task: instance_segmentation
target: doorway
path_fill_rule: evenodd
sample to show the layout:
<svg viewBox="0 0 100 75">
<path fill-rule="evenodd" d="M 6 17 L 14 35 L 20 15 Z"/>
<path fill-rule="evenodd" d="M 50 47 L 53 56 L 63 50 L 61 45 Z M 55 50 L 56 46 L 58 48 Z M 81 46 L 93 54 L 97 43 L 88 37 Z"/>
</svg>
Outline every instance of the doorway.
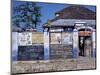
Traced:
<svg viewBox="0 0 100 75">
<path fill-rule="evenodd" d="M 91 57 L 92 51 L 92 40 L 91 36 L 79 36 L 79 56 L 87 56 Z"/>
<path fill-rule="evenodd" d="M 84 46 L 85 38 L 84 36 L 79 36 L 79 56 L 85 56 Z"/>
</svg>

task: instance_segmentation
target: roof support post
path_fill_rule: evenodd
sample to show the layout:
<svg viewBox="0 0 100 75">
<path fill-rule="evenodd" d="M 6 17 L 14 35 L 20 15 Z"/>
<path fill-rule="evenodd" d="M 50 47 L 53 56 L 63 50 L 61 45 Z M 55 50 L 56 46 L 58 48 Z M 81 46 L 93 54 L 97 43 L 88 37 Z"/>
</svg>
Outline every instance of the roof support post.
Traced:
<svg viewBox="0 0 100 75">
<path fill-rule="evenodd" d="M 49 60 L 49 33 L 48 28 L 45 28 L 44 31 L 44 58 L 45 60 Z"/>
<path fill-rule="evenodd" d="M 92 52 L 92 57 L 96 58 L 96 38 L 95 29 L 93 29 L 92 36 L 92 49 L 93 47 Z"/>
<path fill-rule="evenodd" d="M 12 57 L 13 61 L 17 61 L 18 59 L 18 32 L 12 32 Z"/>
<path fill-rule="evenodd" d="M 78 58 L 79 54 L 78 53 L 79 48 L 78 45 L 78 31 L 79 30 L 75 29 L 73 31 L 73 51 L 72 49 L 73 58 Z"/>
</svg>

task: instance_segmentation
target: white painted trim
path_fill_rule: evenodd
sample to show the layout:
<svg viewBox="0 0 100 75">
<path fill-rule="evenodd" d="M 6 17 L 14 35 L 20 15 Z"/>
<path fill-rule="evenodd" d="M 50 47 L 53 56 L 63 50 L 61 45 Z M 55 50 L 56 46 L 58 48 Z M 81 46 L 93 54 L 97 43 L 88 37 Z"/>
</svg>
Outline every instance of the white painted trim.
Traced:
<svg viewBox="0 0 100 75">
<path fill-rule="evenodd" d="M 87 27 L 84 26 L 77 28 L 77 30 L 84 29 L 86 28 L 91 30 L 92 32 L 93 28 L 91 27 Z"/>
</svg>

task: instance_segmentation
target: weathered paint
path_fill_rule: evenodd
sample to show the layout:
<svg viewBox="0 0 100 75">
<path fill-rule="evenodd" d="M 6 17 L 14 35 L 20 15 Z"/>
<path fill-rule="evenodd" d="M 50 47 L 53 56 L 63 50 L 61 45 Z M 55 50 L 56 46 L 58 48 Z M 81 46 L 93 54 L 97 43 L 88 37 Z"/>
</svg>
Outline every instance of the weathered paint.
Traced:
<svg viewBox="0 0 100 75">
<path fill-rule="evenodd" d="M 32 32 L 32 44 L 43 44 L 44 43 L 44 39 L 43 36 L 44 38 L 44 33 L 42 32 Z"/>
<path fill-rule="evenodd" d="M 12 32 L 12 57 L 13 61 L 17 60 L 17 57 L 18 53 L 17 55 L 18 51 L 18 32 Z"/>
<path fill-rule="evenodd" d="M 93 29 L 92 38 L 93 46 L 92 57 L 94 57 L 95 59 L 96 55 L 96 38 L 95 29 Z"/>
<path fill-rule="evenodd" d="M 61 44 L 61 33 L 60 32 L 58 33 L 50 33 L 50 44 Z"/>
<path fill-rule="evenodd" d="M 78 51 L 76 47 L 74 47 L 72 52 L 73 54 L 73 58 L 78 58 L 78 52 L 77 54 Z"/>
<path fill-rule="evenodd" d="M 72 40 L 73 36 L 72 38 L 72 32 L 63 32 L 62 35 L 62 44 L 71 45 L 72 45 Z"/>
<path fill-rule="evenodd" d="M 47 60 L 49 59 L 49 33 L 46 29 L 44 32 L 44 59 Z"/>
<path fill-rule="evenodd" d="M 28 46 L 32 45 L 32 33 L 30 32 L 20 32 L 22 33 L 18 33 L 18 45 L 21 46 Z"/>
<path fill-rule="evenodd" d="M 77 58 L 78 56 L 78 31 L 79 30 L 75 29 L 73 31 L 73 48 L 72 52 L 73 54 L 73 58 Z"/>
</svg>

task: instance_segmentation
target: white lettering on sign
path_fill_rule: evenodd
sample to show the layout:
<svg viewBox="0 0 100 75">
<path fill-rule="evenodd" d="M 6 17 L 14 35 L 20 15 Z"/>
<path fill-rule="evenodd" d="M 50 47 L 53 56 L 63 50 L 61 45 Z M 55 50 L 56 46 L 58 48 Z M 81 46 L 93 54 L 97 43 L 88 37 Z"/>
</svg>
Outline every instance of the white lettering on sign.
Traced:
<svg viewBox="0 0 100 75">
<path fill-rule="evenodd" d="M 32 45 L 32 33 L 30 32 L 21 32 L 23 33 L 19 33 L 18 36 L 18 43 L 21 47 L 22 46 Z"/>
</svg>

